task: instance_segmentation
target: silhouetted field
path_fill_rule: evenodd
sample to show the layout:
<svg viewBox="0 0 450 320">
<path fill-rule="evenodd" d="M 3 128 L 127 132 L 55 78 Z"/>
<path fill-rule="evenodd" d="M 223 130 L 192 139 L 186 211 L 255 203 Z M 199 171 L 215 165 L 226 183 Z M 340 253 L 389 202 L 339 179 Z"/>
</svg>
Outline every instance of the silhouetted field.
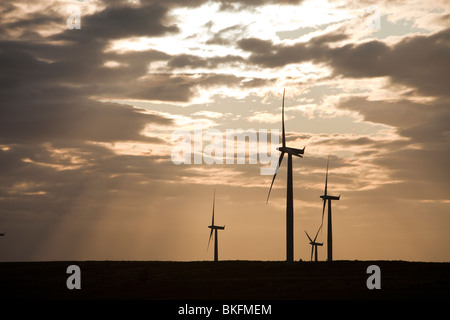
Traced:
<svg viewBox="0 0 450 320">
<path fill-rule="evenodd" d="M 340 299 L 450 299 L 450 263 L 434 263 L 391 261 L 336 261 L 331 263 L 323 262 L 298 262 L 288 265 L 284 262 L 243 261 L 199 262 L 88 261 L 63 262 L 14 262 L 0 263 L 0 286 L 2 299 L 140 299 L 163 300 L 219 300 L 226 299 L 239 300 L 243 299 L 257 300 Z M 69 290 L 66 286 L 66 280 L 70 275 L 65 272 L 70 264 L 78 265 L 81 269 L 81 290 Z M 369 290 L 366 285 L 367 278 L 371 275 L 366 273 L 367 267 L 374 264 L 381 268 L 381 290 Z"/>
</svg>

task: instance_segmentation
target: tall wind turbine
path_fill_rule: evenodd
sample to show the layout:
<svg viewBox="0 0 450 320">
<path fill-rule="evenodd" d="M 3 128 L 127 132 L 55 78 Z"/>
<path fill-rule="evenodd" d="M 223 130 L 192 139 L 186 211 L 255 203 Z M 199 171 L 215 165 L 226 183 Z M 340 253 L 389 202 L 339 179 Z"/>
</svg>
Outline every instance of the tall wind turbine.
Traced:
<svg viewBox="0 0 450 320">
<path fill-rule="evenodd" d="M 293 262 L 293 207 L 293 185 L 292 162 L 292 155 L 302 158 L 302 154 L 304 154 L 304 149 L 298 149 L 287 147 L 286 146 L 285 130 L 284 117 L 284 108 L 285 90 L 283 91 L 282 110 L 282 146 L 276 149 L 280 150 L 280 154 L 279 161 L 274 175 L 272 180 L 267 199 L 266 203 L 268 202 L 273 184 L 282 161 L 285 153 L 289 154 L 288 155 L 287 178 L 286 214 L 286 261 L 289 263 Z"/>
<path fill-rule="evenodd" d="M 323 199 L 323 204 L 322 223 L 320 228 L 322 228 L 325 208 L 328 199 L 328 218 L 327 239 L 327 261 L 332 261 L 332 224 L 331 205 L 331 201 L 334 200 L 340 200 L 340 195 L 338 196 L 332 196 L 327 194 L 327 186 L 328 174 L 329 162 L 329 158 L 328 156 L 327 167 L 326 175 L 325 188 L 324 195 L 323 195 L 319 197 Z"/>
<path fill-rule="evenodd" d="M 208 249 L 214 231 L 214 261 L 217 262 L 218 260 L 218 234 L 217 230 L 224 230 L 225 228 L 225 226 L 218 226 L 214 225 L 214 216 L 215 196 L 215 190 L 214 193 L 213 203 L 212 220 L 212 224 L 209 226 L 207 227 L 211 229 L 211 231 L 208 243 Z"/>
<path fill-rule="evenodd" d="M 318 259 L 318 253 L 317 246 L 322 246 L 323 244 L 324 243 L 320 243 L 316 242 L 316 241 L 320 228 L 319 228 L 314 239 L 313 241 L 305 230 L 305 232 L 307 236 L 310 241 L 311 246 L 312 244 L 311 257 L 311 261 L 313 261 L 313 253 L 315 253 L 315 260 L 317 263 Z"/>
</svg>

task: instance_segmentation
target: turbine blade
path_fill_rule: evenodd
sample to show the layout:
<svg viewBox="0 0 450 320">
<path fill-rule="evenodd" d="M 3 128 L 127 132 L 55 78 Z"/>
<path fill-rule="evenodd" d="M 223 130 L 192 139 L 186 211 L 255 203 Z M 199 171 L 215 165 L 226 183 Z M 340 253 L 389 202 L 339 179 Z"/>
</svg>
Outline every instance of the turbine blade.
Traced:
<svg viewBox="0 0 450 320">
<path fill-rule="evenodd" d="M 284 147 L 286 146 L 285 133 L 284 115 L 284 108 L 285 92 L 285 88 L 283 92 L 282 109 L 282 146 Z"/>
<path fill-rule="evenodd" d="M 313 257 L 314 245 L 312 245 L 311 254 L 311 261 L 313 261 Z"/>
<path fill-rule="evenodd" d="M 305 229 L 305 232 L 307 236 L 310 241 L 310 242 L 314 242 L 312 240 L 306 231 Z"/>
<path fill-rule="evenodd" d="M 272 180 L 268 195 L 266 202 L 267 205 L 269 199 L 272 187 L 278 171 L 280 166 L 281 165 L 284 154 L 284 152 L 283 151 L 280 155 L 279 162 L 278 162 L 276 170 Z"/>
<path fill-rule="evenodd" d="M 323 207 L 322 218 L 321 225 L 319 229 L 320 230 L 322 230 L 323 225 L 324 213 L 326 204 L 326 200 L 324 198 L 323 200 Z"/>
<path fill-rule="evenodd" d="M 211 231 L 208 243 L 207 251 L 209 248 L 210 243 L 213 233 L 214 229 L 211 228 Z"/>
<path fill-rule="evenodd" d="M 328 176 L 329 160 L 329 155 L 328 157 L 327 164 L 326 179 L 325 186 L 325 190 L 324 194 L 326 197 L 327 193 L 327 182 Z"/>
<path fill-rule="evenodd" d="M 319 228 L 316 234 L 313 242 L 315 243 L 320 230 L 320 228 Z"/>
<path fill-rule="evenodd" d="M 212 219 L 212 226 L 214 226 L 214 214 L 215 200 L 215 189 L 214 189 L 213 204 Z"/>
</svg>

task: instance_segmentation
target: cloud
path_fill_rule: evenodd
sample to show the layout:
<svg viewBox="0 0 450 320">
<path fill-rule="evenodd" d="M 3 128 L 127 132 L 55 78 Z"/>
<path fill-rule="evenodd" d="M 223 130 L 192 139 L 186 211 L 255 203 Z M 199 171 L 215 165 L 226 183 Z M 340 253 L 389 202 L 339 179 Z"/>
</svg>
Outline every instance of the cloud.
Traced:
<svg viewBox="0 0 450 320">
<path fill-rule="evenodd" d="M 340 41 L 347 39 L 347 35 L 337 32 L 330 32 L 332 33 L 317 36 L 306 42 L 299 42 L 291 45 L 279 44 L 275 44 L 270 40 L 263 40 L 256 38 L 249 38 L 243 39 L 238 42 L 238 46 L 242 49 L 251 52 L 250 61 L 263 67 L 270 68 L 280 67 L 295 63 L 300 63 L 308 61 L 313 61 L 322 62 L 324 56 L 328 50 L 332 50 L 326 45 L 329 43 Z"/>
<path fill-rule="evenodd" d="M 221 66 L 226 67 L 232 65 L 241 64 L 246 60 L 240 56 L 228 55 L 220 57 L 213 57 L 207 58 L 193 55 L 181 54 L 172 57 L 168 62 L 168 66 L 170 69 L 177 68 L 183 68 L 187 67 L 195 69 L 196 68 L 202 68 L 215 69 L 221 67 Z"/>
<path fill-rule="evenodd" d="M 402 142 L 380 143 L 372 144 L 383 152 L 372 159 L 373 163 L 384 168 L 391 173 L 390 176 L 393 181 L 401 181 L 403 185 L 397 185 L 398 189 L 409 190 L 398 195 L 399 198 L 404 197 L 408 199 L 445 199 L 445 192 L 450 176 L 446 167 L 450 157 L 450 151 L 448 138 L 450 115 L 447 105 L 446 100 L 425 104 L 412 102 L 407 100 L 393 101 L 369 101 L 361 97 L 354 97 L 341 101 L 339 108 L 349 109 L 357 112 L 363 116 L 365 121 L 377 122 L 394 127 L 400 136 L 406 139 Z"/>
<path fill-rule="evenodd" d="M 444 69 L 448 65 L 450 53 L 450 28 L 430 35 L 410 36 L 402 40 L 391 47 L 379 41 L 372 41 L 357 45 L 353 44 L 330 50 L 326 56 L 335 73 L 345 76 L 359 78 L 388 76 L 394 82 L 406 85 L 416 90 L 419 95 L 448 96 L 448 91 L 445 84 L 450 82 L 449 74 Z"/>
<path fill-rule="evenodd" d="M 449 73 L 445 70 L 449 62 L 450 50 L 448 43 L 450 39 L 450 29 L 446 29 L 430 35 L 419 35 L 406 37 L 395 44 L 391 46 L 379 40 L 373 40 L 361 43 L 350 43 L 335 47 L 330 47 L 329 43 L 348 39 L 344 33 L 331 33 L 316 37 L 307 42 L 301 42 L 290 45 L 275 44 L 270 40 L 263 40 L 256 38 L 241 39 L 238 44 L 241 49 L 251 52 L 250 62 L 266 68 L 282 67 L 290 64 L 311 61 L 315 63 L 324 63 L 332 67 L 334 75 L 355 78 L 389 77 L 392 82 L 402 84 L 412 88 L 420 95 L 449 96 L 446 84 L 450 82 Z"/>
<path fill-rule="evenodd" d="M 135 140 L 155 142 L 155 139 L 143 136 L 139 133 L 147 123 L 160 124 L 169 124 L 170 120 L 154 115 L 142 114 L 135 108 L 128 106 L 95 102 L 81 99 L 70 103 L 63 102 L 45 103 L 32 103 L 29 109 L 22 105 L 17 104 L 11 105 L 4 105 L 1 110 L 1 118 L 0 141 L 7 143 L 25 141 L 53 141 L 57 140 L 106 141 Z"/>
<path fill-rule="evenodd" d="M 234 41 L 236 41 L 242 33 L 246 31 L 246 26 L 241 26 L 243 25 L 235 24 L 237 25 L 230 26 L 222 29 L 217 32 L 213 33 L 213 35 L 206 42 L 206 44 L 211 45 L 232 45 Z M 213 23 L 211 20 L 211 25 L 212 27 Z"/>
<path fill-rule="evenodd" d="M 194 116 L 202 116 L 213 119 L 219 119 L 225 116 L 224 115 L 224 114 L 220 112 L 216 112 L 205 110 L 201 110 L 203 111 L 198 111 L 192 114 Z"/>
<path fill-rule="evenodd" d="M 450 119 L 450 112 L 447 106 L 446 100 L 438 101 L 423 104 L 409 101 L 410 100 L 386 101 L 370 101 L 362 97 L 352 97 L 340 101 L 338 108 L 355 111 L 362 115 L 365 121 L 375 122 L 388 125 L 397 128 L 399 134 L 407 138 L 410 138 L 414 143 L 433 144 L 447 143 L 448 138 L 446 134 L 449 130 L 447 124 Z"/>
<path fill-rule="evenodd" d="M 3 104 L 0 110 L 1 117 L 0 140 L 5 142 L 70 140 L 89 140 L 100 141 L 144 139 L 139 133 L 146 123 L 168 123 L 169 120 L 153 115 L 147 115 L 132 107 L 98 102 L 87 98 L 94 93 L 102 91 L 97 86 L 101 83 L 109 83 L 108 76 L 119 74 L 121 71 L 112 71 L 94 64 L 101 59 L 85 62 L 81 59 L 76 59 L 74 55 L 65 56 L 61 53 L 66 52 L 57 47 L 51 56 L 52 45 L 30 44 L 18 42 L 16 43 L 4 41 L 5 48 L 0 51 L 1 60 L 0 67 L 1 72 L 0 81 L 3 85 L 0 91 L 2 98 Z M 54 62 L 43 62 L 40 57 L 59 59 Z M 98 70 L 97 79 L 91 77 Z M 127 79 L 131 75 L 125 75 L 123 80 Z"/>
<path fill-rule="evenodd" d="M 275 123 L 279 123 L 280 119 L 279 120 L 279 115 L 272 114 L 268 113 L 258 113 L 256 114 L 251 116 L 247 119 L 251 122 L 259 122 L 272 124 Z"/>
<path fill-rule="evenodd" d="M 81 30 L 72 30 L 68 29 L 61 33 L 53 36 L 53 39 L 60 40 L 87 41 L 90 39 L 95 39 L 104 41 L 135 36 L 160 36 L 169 33 L 175 33 L 179 31 L 178 27 L 173 24 L 166 26 L 163 21 L 167 18 L 168 8 L 154 3 L 140 7 L 120 6 L 109 6 L 99 12 L 83 17 L 83 25 Z"/>
</svg>

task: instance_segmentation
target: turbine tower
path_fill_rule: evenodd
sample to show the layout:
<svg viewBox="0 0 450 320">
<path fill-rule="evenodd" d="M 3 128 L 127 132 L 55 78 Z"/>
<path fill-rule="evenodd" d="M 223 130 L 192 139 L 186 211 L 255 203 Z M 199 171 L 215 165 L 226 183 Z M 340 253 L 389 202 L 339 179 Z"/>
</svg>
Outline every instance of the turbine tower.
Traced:
<svg viewBox="0 0 450 320">
<path fill-rule="evenodd" d="M 285 90 L 283 91 L 282 108 L 282 146 L 277 149 L 281 152 L 279 159 L 277 167 L 271 183 L 266 203 L 268 202 L 273 184 L 282 161 L 285 153 L 289 154 L 288 155 L 287 178 L 286 214 L 286 260 L 288 263 L 292 263 L 294 258 L 293 241 L 293 208 L 294 210 L 293 201 L 293 185 L 292 162 L 292 155 L 302 158 L 302 154 L 304 154 L 304 149 L 298 149 L 287 147 L 286 146 L 285 130 L 284 117 L 284 108 Z"/>
<path fill-rule="evenodd" d="M 215 196 L 215 189 L 214 192 L 213 204 L 212 219 L 212 224 L 209 226 L 207 227 L 211 229 L 210 235 L 208 243 L 208 249 L 214 231 L 214 261 L 217 262 L 218 260 L 218 234 L 217 230 L 224 230 L 225 228 L 225 226 L 218 226 L 214 225 L 214 216 Z"/>
<path fill-rule="evenodd" d="M 311 257 L 311 261 L 313 261 L 313 253 L 315 253 L 315 260 L 317 263 L 318 259 L 318 251 L 317 246 L 323 246 L 323 243 L 320 243 L 316 242 L 316 241 L 320 228 L 319 228 L 314 239 L 313 241 L 305 230 L 305 232 L 307 236 L 310 241 L 311 246 L 312 244 Z"/>
<path fill-rule="evenodd" d="M 331 196 L 327 194 L 327 186 L 328 174 L 329 162 L 329 158 L 328 156 L 327 167 L 326 175 L 325 188 L 324 195 L 323 195 L 319 197 L 323 199 L 323 207 L 321 228 L 322 228 L 325 208 L 328 199 L 328 218 L 327 239 L 327 261 L 332 261 L 332 222 L 331 205 L 331 201 L 334 200 L 340 200 L 340 195 L 338 196 Z"/>
</svg>

